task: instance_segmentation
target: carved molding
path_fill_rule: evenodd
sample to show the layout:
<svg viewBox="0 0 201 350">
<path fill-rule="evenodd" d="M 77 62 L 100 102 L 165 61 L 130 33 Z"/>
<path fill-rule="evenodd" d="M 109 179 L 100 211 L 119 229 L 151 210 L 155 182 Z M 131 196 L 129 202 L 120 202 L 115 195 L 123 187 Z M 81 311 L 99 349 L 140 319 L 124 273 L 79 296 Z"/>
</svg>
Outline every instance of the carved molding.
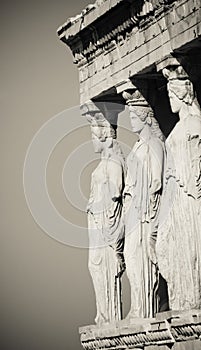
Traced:
<svg viewBox="0 0 201 350">
<path fill-rule="evenodd" d="M 59 38 L 71 48 L 74 58 L 74 62 L 77 66 L 79 70 L 80 90 L 80 95 L 81 103 L 101 95 L 103 91 L 108 91 L 116 86 L 126 79 L 135 77 L 140 80 L 140 74 L 155 72 L 157 67 L 159 71 L 163 70 L 165 62 L 156 62 L 162 59 L 170 53 L 174 54 L 181 64 L 191 76 L 192 80 L 196 82 L 200 72 L 200 42 L 199 38 L 201 31 L 200 12 L 201 6 L 198 0 L 105 0 L 105 1 L 88 6 L 82 13 L 74 18 L 70 18 L 58 31 Z M 149 79 L 154 79 L 154 75 L 147 75 Z M 162 78 L 160 73 L 156 76 Z M 192 55 L 190 53 L 192 47 Z"/>
<path fill-rule="evenodd" d="M 118 117 L 119 113 L 123 111 L 124 110 L 124 106 L 123 104 L 107 101 L 108 102 L 102 101 L 95 101 L 89 100 L 80 106 L 80 108 L 82 116 L 86 116 L 89 115 L 93 116 L 99 113 L 103 114 L 110 124 L 117 126 Z"/>
<path fill-rule="evenodd" d="M 88 6 L 81 14 L 73 18 L 71 18 L 62 26 L 58 30 L 59 38 L 69 46 L 70 46 L 74 56 L 74 63 L 82 66 L 87 62 L 94 61 L 100 54 L 120 46 L 127 41 L 134 30 L 144 30 L 149 25 L 157 20 L 162 15 L 170 10 L 178 0 L 157 0 L 153 1 L 139 0 L 136 1 L 126 1 L 127 5 L 129 5 L 122 9 L 122 16 L 118 15 L 118 21 L 115 16 L 115 21 L 111 19 L 109 27 L 104 25 L 104 18 L 102 19 L 102 23 L 100 26 L 100 22 L 96 22 L 98 16 L 94 16 L 94 21 L 86 27 L 82 28 L 82 23 L 86 14 L 97 8 L 96 4 Z M 71 27 L 76 25 L 79 27 L 77 31 L 73 36 L 70 31 Z M 162 32 L 166 28 L 161 28 Z M 107 0 L 103 2 L 107 4 Z M 122 1 L 119 1 L 120 6 Z"/>
<path fill-rule="evenodd" d="M 101 329 L 95 326 L 91 326 L 80 328 L 81 340 L 82 345 L 85 350 L 113 349 L 132 348 L 139 347 L 143 349 L 144 346 L 159 345 L 170 345 L 180 341 L 197 340 L 201 340 L 201 311 L 198 310 L 193 313 L 191 311 L 175 316 L 168 317 L 161 320 L 154 319 L 146 320 L 139 320 L 135 319 L 136 324 L 128 323 L 121 321 L 117 324 L 113 326 L 109 324 Z"/>
<path fill-rule="evenodd" d="M 125 90 L 122 95 L 124 99 L 125 99 L 128 106 L 138 106 L 149 107 L 149 105 L 147 101 L 140 91 L 136 88 L 136 89 L 129 91 L 128 89 L 127 91 Z"/>
<path fill-rule="evenodd" d="M 156 63 L 156 67 L 158 72 L 161 71 L 165 68 L 171 66 L 179 66 L 180 64 L 178 60 L 170 54 L 164 57 L 160 60 L 157 62 Z"/>
</svg>

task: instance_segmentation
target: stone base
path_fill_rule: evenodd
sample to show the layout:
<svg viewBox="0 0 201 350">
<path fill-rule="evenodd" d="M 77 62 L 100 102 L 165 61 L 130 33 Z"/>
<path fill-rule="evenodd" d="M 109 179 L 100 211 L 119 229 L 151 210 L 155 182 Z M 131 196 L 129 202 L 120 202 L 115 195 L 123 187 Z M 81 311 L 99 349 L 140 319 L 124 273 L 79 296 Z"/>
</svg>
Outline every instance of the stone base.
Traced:
<svg viewBox="0 0 201 350">
<path fill-rule="evenodd" d="M 201 310 L 191 310 L 187 312 L 181 312 L 171 311 L 157 314 L 156 318 L 152 319 L 141 319 L 123 320 L 116 323 L 105 324 L 100 326 L 94 325 L 79 328 L 79 331 L 82 345 L 85 350 L 96 350 L 117 349 L 121 350 L 126 349 L 161 350 L 166 350 L 170 349 L 175 350 L 201 350 Z"/>
<path fill-rule="evenodd" d="M 156 345 L 146 346 L 145 345 L 144 350 L 181 350 L 200 350 L 201 348 L 201 341 L 199 340 L 187 340 L 189 341 L 182 342 L 178 342 L 173 345 Z M 141 350 L 144 348 L 140 348 L 140 350 Z M 136 348 L 135 348 L 133 349 L 138 349 Z"/>
</svg>

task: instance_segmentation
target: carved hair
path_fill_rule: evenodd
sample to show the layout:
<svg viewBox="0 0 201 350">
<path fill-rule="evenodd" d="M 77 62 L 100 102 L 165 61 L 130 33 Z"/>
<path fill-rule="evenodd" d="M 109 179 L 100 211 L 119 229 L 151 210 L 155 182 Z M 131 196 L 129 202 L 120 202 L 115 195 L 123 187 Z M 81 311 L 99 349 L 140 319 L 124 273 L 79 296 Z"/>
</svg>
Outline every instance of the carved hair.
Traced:
<svg viewBox="0 0 201 350">
<path fill-rule="evenodd" d="M 93 133 L 103 142 L 108 138 L 116 139 L 116 132 L 117 126 L 115 125 L 110 124 L 106 118 L 101 114 L 103 113 L 96 113 L 93 117 L 91 116 L 87 118 L 91 125 L 91 127 L 92 133 Z"/>
<path fill-rule="evenodd" d="M 153 116 L 153 111 L 151 107 L 149 106 L 141 106 L 137 105 L 135 106 L 133 105 L 129 107 L 129 110 L 134 112 L 138 117 L 140 120 L 147 124 L 148 124 L 148 118 Z"/>
<path fill-rule="evenodd" d="M 115 139 L 114 138 L 113 143 L 112 152 L 110 152 L 120 157 L 120 160 L 121 158 L 123 163 L 125 160 L 125 158 L 121 148 L 117 140 Z"/>
<path fill-rule="evenodd" d="M 193 102 L 196 96 L 194 90 L 192 82 L 190 81 L 188 76 L 182 66 L 177 66 L 179 67 L 172 67 L 168 70 L 167 68 L 163 69 L 163 74 L 168 80 L 168 90 L 175 94 L 179 99 L 183 101 L 188 105 L 192 105 Z"/>
<path fill-rule="evenodd" d="M 168 84 L 168 89 L 173 93 L 181 100 L 182 100 L 188 105 L 192 105 L 193 102 L 195 98 L 195 94 L 194 90 L 193 85 L 190 81 L 191 80 L 185 79 L 187 80 L 170 80 Z"/>
<path fill-rule="evenodd" d="M 151 129 L 152 133 L 158 138 L 163 141 L 165 140 L 165 137 L 162 132 L 159 126 L 159 124 L 155 117 L 154 118 L 154 113 L 151 107 L 149 106 L 130 106 L 130 111 L 134 111 L 134 112 L 143 123 L 148 125 Z"/>
<path fill-rule="evenodd" d="M 158 122 L 154 116 L 152 116 L 151 119 L 152 120 L 151 125 L 151 129 L 153 134 L 162 141 L 164 142 L 165 141 L 165 137 L 161 130 Z"/>
</svg>

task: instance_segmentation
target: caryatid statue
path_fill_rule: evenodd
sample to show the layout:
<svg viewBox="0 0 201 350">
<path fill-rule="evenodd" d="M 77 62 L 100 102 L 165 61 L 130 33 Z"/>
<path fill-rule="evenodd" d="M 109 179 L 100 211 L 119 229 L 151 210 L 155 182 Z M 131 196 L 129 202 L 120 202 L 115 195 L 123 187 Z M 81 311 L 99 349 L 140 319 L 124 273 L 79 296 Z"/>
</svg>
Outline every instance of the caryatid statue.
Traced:
<svg viewBox="0 0 201 350">
<path fill-rule="evenodd" d="M 168 79 L 168 83 L 167 87 L 172 111 L 179 114 L 179 121 L 174 128 L 166 140 L 167 156 L 167 161 L 165 173 L 165 188 L 162 198 L 159 229 L 156 248 L 160 272 L 167 281 L 170 307 L 171 309 L 176 310 L 201 309 L 201 112 L 192 83 L 182 66 L 173 66 L 163 70 L 164 76 Z"/>
<path fill-rule="evenodd" d="M 143 318 L 154 317 L 159 308 L 158 288 L 159 282 L 159 276 L 155 252 L 155 246 L 157 233 L 158 215 L 162 190 L 164 157 L 165 153 L 164 144 L 164 137 L 154 116 L 153 110 L 139 91 L 137 90 L 133 93 L 124 92 L 122 96 L 126 99 L 129 106 L 131 123 L 133 132 L 139 136 L 139 140 L 135 144 L 127 159 L 127 173 L 124 192 L 125 202 L 125 246 L 124 253 L 127 273 L 131 288 L 131 307 L 127 318 L 134 318 L 138 317 Z"/>
<path fill-rule="evenodd" d="M 89 257 L 88 264 L 94 287 L 96 299 L 97 314 L 95 320 L 97 324 L 109 322 L 121 319 L 121 288 L 120 279 L 125 267 L 123 252 L 124 244 L 124 226 L 122 218 L 122 197 L 124 186 L 124 158 L 120 147 L 116 139 L 116 133 L 117 113 L 115 112 L 111 120 L 107 120 L 93 102 L 90 102 L 84 106 L 82 114 L 85 114 L 90 123 L 92 135 L 92 139 L 95 152 L 101 154 L 101 159 L 99 164 L 92 174 L 91 179 L 91 191 L 87 209 L 88 215 L 89 245 Z"/>
</svg>

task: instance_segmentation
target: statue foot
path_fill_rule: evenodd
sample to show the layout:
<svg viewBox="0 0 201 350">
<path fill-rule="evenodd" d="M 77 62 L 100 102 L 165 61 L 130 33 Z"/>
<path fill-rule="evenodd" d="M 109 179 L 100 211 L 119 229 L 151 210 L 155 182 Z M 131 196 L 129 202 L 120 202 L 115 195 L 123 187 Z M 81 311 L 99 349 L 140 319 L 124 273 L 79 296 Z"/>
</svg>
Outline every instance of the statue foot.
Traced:
<svg viewBox="0 0 201 350">
<path fill-rule="evenodd" d="M 95 319 L 95 323 L 99 326 L 103 325 L 104 324 L 109 323 L 109 322 L 104 316 L 98 315 L 97 315 Z"/>
<path fill-rule="evenodd" d="M 126 317 L 125 318 L 126 320 L 130 320 L 142 318 L 143 317 L 138 316 L 140 315 L 135 312 L 131 311 L 130 311 Z"/>
</svg>

